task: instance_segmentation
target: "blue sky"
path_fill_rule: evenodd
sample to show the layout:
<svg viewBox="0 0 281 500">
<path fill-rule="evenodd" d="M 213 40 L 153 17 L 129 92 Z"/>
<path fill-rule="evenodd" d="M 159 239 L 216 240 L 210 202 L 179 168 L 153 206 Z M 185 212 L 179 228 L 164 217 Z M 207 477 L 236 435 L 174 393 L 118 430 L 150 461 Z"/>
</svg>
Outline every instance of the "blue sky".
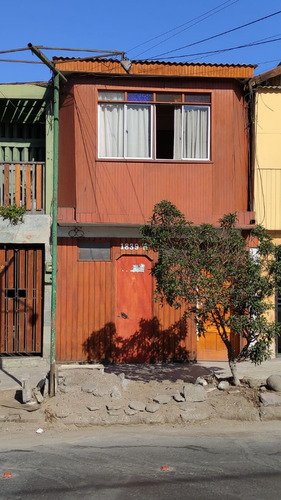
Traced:
<svg viewBox="0 0 281 500">
<path fill-rule="evenodd" d="M 135 59 L 152 59 L 194 62 L 249 64 L 258 64 L 255 74 L 259 74 L 276 66 L 281 60 L 281 13 L 246 27 L 204 42 L 202 40 L 270 15 L 281 10 L 280 0 L 247 0 L 173 0 L 143 0 L 139 3 L 132 0 L 126 0 L 99 2 L 95 0 L 25 0 L 9 0 L 1 5 L 0 51 L 26 47 L 28 43 L 50 47 L 65 47 L 125 51 L 128 58 Z M 49 80 L 52 74 L 44 65 L 0 62 L 0 82 L 11 82 Z M 29 51 L 9 54 L 0 54 L 0 59 L 38 60 Z M 87 56 L 91 54 L 64 52 L 60 50 L 43 51 L 50 59 L 54 55 L 75 56 Z M 247 46 L 239 49 L 234 47 Z M 280 40 L 271 42 L 275 38 Z"/>
</svg>

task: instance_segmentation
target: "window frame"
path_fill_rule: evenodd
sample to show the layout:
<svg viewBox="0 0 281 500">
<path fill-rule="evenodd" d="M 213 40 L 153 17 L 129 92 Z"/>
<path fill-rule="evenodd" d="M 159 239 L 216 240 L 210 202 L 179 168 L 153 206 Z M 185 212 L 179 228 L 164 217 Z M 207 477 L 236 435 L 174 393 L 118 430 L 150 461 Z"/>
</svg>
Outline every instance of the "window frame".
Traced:
<svg viewBox="0 0 281 500">
<path fill-rule="evenodd" d="M 211 128 L 212 92 L 209 90 L 204 91 L 188 90 L 178 92 L 174 91 L 153 90 L 145 89 L 140 91 L 135 89 L 125 90 L 119 88 L 115 89 L 111 89 L 97 88 L 97 95 L 98 118 L 97 123 L 98 139 L 97 144 L 98 160 L 154 161 L 173 162 L 190 162 L 188 163 L 212 162 L 211 155 L 211 145 L 212 133 Z M 181 141 L 181 158 L 156 158 L 156 147 L 157 143 L 156 136 L 156 113 L 157 105 L 167 105 L 181 108 L 181 137 L 183 137 L 183 132 L 184 108 L 201 109 L 207 109 L 207 156 L 201 158 L 183 157 L 183 141 Z M 123 156 L 101 156 L 100 151 L 100 104 L 119 104 L 123 105 Z M 151 106 L 150 117 L 150 132 L 149 136 L 150 144 L 150 155 L 146 157 L 134 157 L 126 155 L 127 140 L 126 136 L 127 116 L 127 106 Z M 124 94 L 124 100 L 117 100 L 103 99 L 99 98 L 99 92 L 115 93 L 119 92 Z M 152 100 L 147 100 L 140 101 L 128 100 L 128 94 L 152 94 Z M 173 101 L 158 99 L 162 95 L 173 95 L 179 98 Z M 191 100 L 185 100 L 189 96 L 202 96 L 206 98 L 206 101 Z"/>
</svg>

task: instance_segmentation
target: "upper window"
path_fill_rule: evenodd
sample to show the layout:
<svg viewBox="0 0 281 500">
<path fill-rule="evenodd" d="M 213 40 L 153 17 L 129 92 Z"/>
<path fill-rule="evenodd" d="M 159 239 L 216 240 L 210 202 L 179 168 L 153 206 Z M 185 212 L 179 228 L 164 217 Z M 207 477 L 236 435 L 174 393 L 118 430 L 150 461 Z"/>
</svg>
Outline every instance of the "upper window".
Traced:
<svg viewBox="0 0 281 500">
<path fill-rule="evenodd" d="M 210 94 L 196 93 L 167 93 L 145 92 L 99 91 L 98 122 L 98 157 L 104 158 L 164 159 L 181 160 L 210 160 L 210 105 L 211 101 Z"/>
</svg>

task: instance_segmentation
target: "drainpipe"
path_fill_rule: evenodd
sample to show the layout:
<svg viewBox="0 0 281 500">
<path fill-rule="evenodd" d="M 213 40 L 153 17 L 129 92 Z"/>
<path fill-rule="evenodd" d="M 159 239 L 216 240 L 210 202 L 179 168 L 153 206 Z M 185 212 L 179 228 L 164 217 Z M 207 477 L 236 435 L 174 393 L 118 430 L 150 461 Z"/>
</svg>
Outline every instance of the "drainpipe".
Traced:
<svg viewBox="0 0 281 500">
<path fill-rule="evenodd" d="M 56 365 L 55 361 L 56 355 L 56 303 L 57 281 L 57 213 L 58 201 L 57 197 L 58 191 L 58 150 L 59 114 L 59 82 L 60 78 L 65 84 L 67 80 L 62 73 L 54 67 L 53 63 L 36 47 L 29 43 L 28 46 L 35 55 L 53 72 L 54 78 L 54 93 L 53 97 L 54 107 L 54 135 L 53 158 L 53 186 L 52 209 L 52 282 L 51 305 L 51 334 L 50 357 L 50 385 L 49 390 L 50 396 L 55 396 L 55 371 Z"/>
</svg>

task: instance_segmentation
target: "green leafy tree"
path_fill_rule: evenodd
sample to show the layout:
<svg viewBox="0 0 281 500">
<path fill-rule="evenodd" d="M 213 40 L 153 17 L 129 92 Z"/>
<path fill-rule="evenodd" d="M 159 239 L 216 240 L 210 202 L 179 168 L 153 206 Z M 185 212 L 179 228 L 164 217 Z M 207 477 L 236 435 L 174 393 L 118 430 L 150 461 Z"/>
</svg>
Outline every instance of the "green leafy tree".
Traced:
<svg viewBox="0 0 281 500">
<path fill-rule="evenodd" d="M 152 271 L 156 279 L 156 295 L 162 301 L 166 300 L 171 307 L 183 307 L 186 316 L 191 316 L 195 319 L 198 335 L 206 335 L 208 325 L 215 328 L 225 345 L 234 384 L 239 385 L 236 362 L 245 359 L 250 359 L 255 363 L 260 363 L 269 357 L 273 339 L 279 334 L 280 328 L 279 324 L 268 321 L 266 312 L 272 307 L 272 299 L 276 288 L 281 281 L 281 257 L 280 248 L 274 245 L 270 236 L 262 226 L 253 227 L 248 238 L 257 244 L 257 252 L 249 252 L 248 243 L 241 231 L 237 226 L 237 214 L 228 214 L 219 220 L 220 228 L 208 224 L 194 225 L 186 220 L 183 214 L 171 203 L 164 200 L 155 206 L 151 220 L 141 228 L 143 243 L 160 255 Z M 233 342 L 236 334 L 243 339 L 242 348 L 237 352 L 237 342 Z"/>
</svg>

